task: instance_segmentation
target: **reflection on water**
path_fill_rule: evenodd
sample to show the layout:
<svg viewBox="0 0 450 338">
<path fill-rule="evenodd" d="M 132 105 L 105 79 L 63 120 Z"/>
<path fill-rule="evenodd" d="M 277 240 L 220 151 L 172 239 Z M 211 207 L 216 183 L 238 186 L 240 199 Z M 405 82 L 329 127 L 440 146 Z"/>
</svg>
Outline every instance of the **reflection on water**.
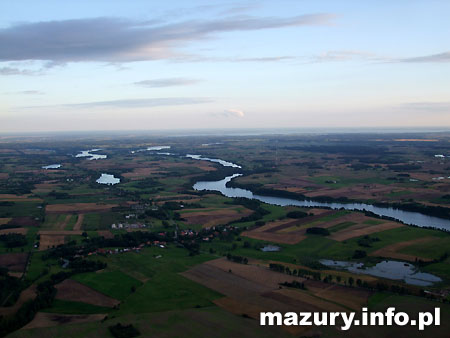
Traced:
<svg viewBox="0 0 450 338">
<path fill-rule="evenodd" d="M 97 179 L 96 182 L 101 184 L 114 185 L 120 183 L 120 179 L 119 178 L 115 178 L 114 175 L 113 175 L 102 173 L 100 177 L 100 178 Z"/>
<path fill-rule="evenodd" d="M 324 259 L 319 262 L 327 266 L 346 270 L 358 274 L 366 274 L 379 277 L 397 280 L 403 280 L 408 284 L 422 286 L 428 286 L 434 284 L 432 283 L 443 281 L 438 277 L 428 273 L 419 272 L 412 264 L 388 260 L 381 262 L 371 267 L 364 267 L 363 263 L 327 260 Z"/>
</svg>

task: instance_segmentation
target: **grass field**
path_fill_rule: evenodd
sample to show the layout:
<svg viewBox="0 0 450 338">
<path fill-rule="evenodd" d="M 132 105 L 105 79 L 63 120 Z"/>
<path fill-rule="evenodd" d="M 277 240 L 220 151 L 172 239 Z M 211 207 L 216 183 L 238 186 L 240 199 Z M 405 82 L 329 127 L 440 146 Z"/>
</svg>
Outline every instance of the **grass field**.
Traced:
<svg viewBox="0 0 450 338">
<path fill-rule="evenodd" d="M 80 302 L 67 301 L 63 300 L 55 299 L 53 302 L 51 307 L 43 310 L 43 312 L 55 313 L 68 314 L 88 314 L 103 313 L 107 313 L 112 310 L 110 308 L 102 307 Z"/>
<path fill-rule="evenodd" d="M 106 295 L 116 299 L 122 300 L 132 293 L 132 288 L 138 288 L 141 284 L 141 282 L 122 272 L 117 270 L 108 271 L 97 273 L 86 273 L 73 276 L 72 279 L 73 279 L 94 289 Z"/>
</svg>

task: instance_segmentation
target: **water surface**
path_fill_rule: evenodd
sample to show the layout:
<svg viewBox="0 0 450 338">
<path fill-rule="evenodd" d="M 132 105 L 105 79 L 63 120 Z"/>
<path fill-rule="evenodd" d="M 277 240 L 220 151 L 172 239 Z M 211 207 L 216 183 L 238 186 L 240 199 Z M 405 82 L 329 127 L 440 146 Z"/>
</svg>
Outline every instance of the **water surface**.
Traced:
<svg viewBox="0 0 450 338">
<path fill-rule="evenodd" d="M 408 284 L 422 286 L 429 286 L 437 282 L 441 282 L 442 279 L 432 274 L 420 272 L 412 264 L 396 261 L 386 260 L 371 267 L 364 267 L 363 263 L 329 260 L 323 259 L 319 262 L 327 266 L 339 269 L 344 269 L 350 272 L 358 274 L 366 274 L 378 277 L 399 280 L 403 280 Z"/>
<path fill-rule="evenodd" d="M 102 173 L 100 177 L 100 178 L 97 179 L 96 182 L 101 184 L 114 185 L 120 183 L 120 179 L 115 177 L 114 176 L 114 175 Z"/>
<path fill-rule="evenodd" d="M 57 169 L 61 167 L 63 165 L 59 164 L 50 164 L 52 165 L 42 166 L 42 169 Z"/>
<path fill-rule="evenodd" d="M 89 157 L 86 159 L 91 160 L 106 159 L 107 157 L 107 155 L 99 154 L 93 154 L 90 152 L 96 152 L 102 150 L 100 149 L 93 149 L 89 150 L 86 150 L 82 151 L 74 157 L 80 158 L 81 157 Z"/>
<path fill-rule="evenodd" d="M 320 202 L 312 200 L 301 200 L 272 196 L 258 195 L 249 190 L 238 188 L 231 188 L 227 186 L 228 182 L 237 177 L 242 176 L 242 174 L 237 173 L 218 181 L 199 181 L 194 184 L 193 189 L 198 190 L 218 191 L 227 197 L 243 197 L 251 199 L 255 199 L 272 205 L 287 206 L 289 205 L 303 207 L 324 207 L 334 209 L 342 209 L 351 210 L 368 211 L 380 216 L 390 217 L 409 225 L 413 225 L 421 227 L 429 227 L 443 230 L 450 231 L 450 220 L 426 215 L 417 212 L 405 211 L 396 208 L 375 206 L 370 204 L 362 203 L 352 203 Z M 211 159 L 203 157 L 199 155 L 189 155 L 188 153 L 187 157 L 200 160 L 205 160 L 217 163 L 229 167 L 242 168 L 236 164 L 218 159 Z"/>
</svg>

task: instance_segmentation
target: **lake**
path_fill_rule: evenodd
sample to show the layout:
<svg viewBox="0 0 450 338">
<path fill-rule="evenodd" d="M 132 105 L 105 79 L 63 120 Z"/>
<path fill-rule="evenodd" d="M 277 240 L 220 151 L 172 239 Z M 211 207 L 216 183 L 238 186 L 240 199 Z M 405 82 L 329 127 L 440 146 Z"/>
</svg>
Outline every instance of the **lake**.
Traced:
<svg viewBox="0 0 450 338">
<path fill-rule="evenodd" d="M 236 173 L 221 180 L 215 181 L 200 181 L 195 183 L 193 187 L 196 190 L 218 191 L 227 197 L 243 197 L 258 200 L 262 202 L 274 205 L 285 206 L 289 205 L 303 207 L 324 207 L 334 209 L 343 209 L 350 210 L 369 211 L 377 215 L 390 217 L 409 225 L 413 225 L 421 227 L 429 227 L 443 230 L 450 231 L 450 220 L 426 215 L 416 212 L 406 211 L 389 207 L 380 207 L 364 203 L 338 203 L 320 202 L 312 200 L 298 200 L 273 196 L 264 196 L 255 194 L 249 190 L 238 188 L 230 188 L 227 185 L 231 180 L 243 174 Z M 201 160 L 208 160 L 229 167 L 242 168 L 236 164 L 218 159 L 210 159 L 196 155 L 186 155 L 190 158 Z"/>
</svg>

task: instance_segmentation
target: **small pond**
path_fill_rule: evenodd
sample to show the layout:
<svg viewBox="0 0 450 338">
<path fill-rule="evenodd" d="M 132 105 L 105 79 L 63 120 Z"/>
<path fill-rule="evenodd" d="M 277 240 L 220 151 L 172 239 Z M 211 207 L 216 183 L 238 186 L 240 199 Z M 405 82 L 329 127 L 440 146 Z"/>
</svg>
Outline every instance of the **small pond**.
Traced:
<svg viewBox="0 0 450 338">
<path fill-rule="evenodd" d="M 114 175 L 102 173 L 100 177 L 100 178 L 97 179 L 96 182 L 101 184 L 114 185 L 120 183 L 120 179 L 115 177 L 114 176 Z"/>
<path fill-rule="evenodd" d="M 397 280 L 403 280 L 408 284 L 422 286 L 429 286 L 434 283 L 442 281 L 440 278 L 431 274 L 421 272 L 412 264 L 403 262 L 388 260 L 383 261 L 375 265 L 376 266 L 364 267 L 363 263 L 329 260 L 323 259 L 319 262 L 330 267 L 346 270 L 353 273 L 370 275 L 385 278 Z"/>
</svg>

